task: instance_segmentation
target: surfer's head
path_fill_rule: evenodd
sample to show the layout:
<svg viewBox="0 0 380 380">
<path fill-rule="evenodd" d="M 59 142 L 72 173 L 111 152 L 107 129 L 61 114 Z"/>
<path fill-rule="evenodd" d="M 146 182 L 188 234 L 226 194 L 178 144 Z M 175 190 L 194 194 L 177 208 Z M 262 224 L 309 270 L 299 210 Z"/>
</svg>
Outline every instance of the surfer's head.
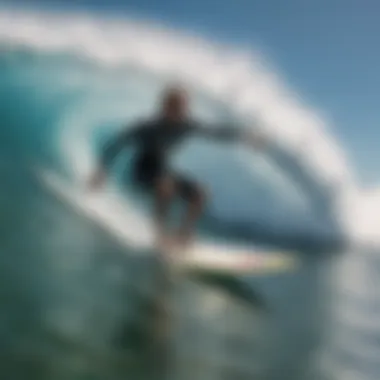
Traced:
<svg viewBox="0 0 380 380">
<path fill-rule="evenodd" d="M 171 120 L 176 121 L 180 121 L 186 118 L 188 114 L 188 95 L 184 88 L 177 86 L 173 86 L 166 89 L 163 95 L 162 100 L 162 106 L 161 110 L 162 116 Z"/>
</svg>

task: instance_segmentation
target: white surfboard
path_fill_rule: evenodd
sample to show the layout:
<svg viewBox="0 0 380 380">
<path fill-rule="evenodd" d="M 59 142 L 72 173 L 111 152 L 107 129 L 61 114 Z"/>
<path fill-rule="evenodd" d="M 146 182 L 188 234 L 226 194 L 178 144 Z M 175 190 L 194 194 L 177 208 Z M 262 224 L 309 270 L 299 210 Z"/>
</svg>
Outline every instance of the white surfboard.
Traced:
<svg viewBox="0 0 380 380">
<path fill-rule="evenodd" d="M 106 189 L 99 192 L 90 192 L 83 188 L 83 184 L 75 184 L 51 171 L 41 171 L 37 174 L 42 181 L 55 195 L 68 204 L 77 212 L 93 221 L 113 235 L 129 248 L 135 248 L 134 252 L 141 254 L 152 254 L 154 250 L 154 242 L 153 227 L 149 217 L 139 212 L 115 189 Z M 242 275 L 259 275 L 291 271 L 297 266 L 297 261 L 294 255 L 289 253 L 273 252 L 257 249 L 251 246 L 245 246 L 233 245 L 222 242 L 202 241 L 196 241 L 184 252 L 178 252 L 174 255 L 176 263 L 181 269 L 186 271 L 209 274 Z"/>
</svg>

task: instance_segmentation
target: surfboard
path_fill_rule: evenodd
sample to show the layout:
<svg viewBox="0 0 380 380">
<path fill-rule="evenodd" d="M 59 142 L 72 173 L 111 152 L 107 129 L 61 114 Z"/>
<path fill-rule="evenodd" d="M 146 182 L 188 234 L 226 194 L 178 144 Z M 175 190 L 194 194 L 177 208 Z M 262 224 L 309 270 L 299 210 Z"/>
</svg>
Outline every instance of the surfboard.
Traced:
<svg viewBox="0 0 380 380">
<path fill-rule="evenodd" d="M 116 188 L 109 187 L 97 192 L 90 192 L 80 183 L 74 183 L 62 176 L 52 171 L 46 170 L 39 170 L 37 175 L 44 185 L 57 197 L 72 208 L 79 214 L 89 219 L 111 234 L 127 247 L 129 252 L 141 255 L 146 254 L 154 254 L 154 232 L 152 223 L 149 217 L 136 209 Z M 236 276 L 268 275 L 295 270 L 299 263 L 295 254 L 268 250 L 246 245 L 240 245 L 219 241 L 208 241 L 202 239 L 191 244 L 185 251 L 172 249 L 170 253 L 171 260 L 182 272 L 210 275 L 214 274 Z"/>
</svg>

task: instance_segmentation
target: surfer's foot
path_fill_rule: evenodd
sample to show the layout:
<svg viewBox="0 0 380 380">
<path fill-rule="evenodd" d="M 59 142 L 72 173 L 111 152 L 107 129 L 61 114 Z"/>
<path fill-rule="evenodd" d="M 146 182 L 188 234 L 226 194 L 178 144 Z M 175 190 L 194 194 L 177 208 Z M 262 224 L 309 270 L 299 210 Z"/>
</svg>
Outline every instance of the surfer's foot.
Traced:
<svg viewBox="0 0 380 380">
<path fill-rule="evenodd" d="M 171 241 L 170 236 L 166 234 L 161 233 L 159 234 L 158 234 L 156 242 L 157 247 L 159 250 L 164 252 L 169 249 Z"/>
<path fill-rule="evenodd" d="M 175 240 L 175 243 L 177 247 L 183 248 L 187 248 L 192 244 L 193 240 L 193 236 L 191 233 L 187 232 L 180 232 L 177 236 Z"/>
</svg>

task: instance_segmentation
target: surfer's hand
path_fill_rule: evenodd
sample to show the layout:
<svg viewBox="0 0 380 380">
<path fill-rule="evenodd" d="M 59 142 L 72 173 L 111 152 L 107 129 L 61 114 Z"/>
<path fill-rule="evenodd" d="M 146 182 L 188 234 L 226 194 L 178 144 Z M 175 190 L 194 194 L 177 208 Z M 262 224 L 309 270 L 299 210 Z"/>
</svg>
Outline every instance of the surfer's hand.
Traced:
<svg viewBox="0 0 380 380">
<path fill-rule="evenodd" d="M 99 170 L 95 172 L 89 180 L 87 186 L 87 188 L 91 191 L 99 189 L 104 184 L 105 180 L 105 173 L 103 170 Z"/>
</svg>

